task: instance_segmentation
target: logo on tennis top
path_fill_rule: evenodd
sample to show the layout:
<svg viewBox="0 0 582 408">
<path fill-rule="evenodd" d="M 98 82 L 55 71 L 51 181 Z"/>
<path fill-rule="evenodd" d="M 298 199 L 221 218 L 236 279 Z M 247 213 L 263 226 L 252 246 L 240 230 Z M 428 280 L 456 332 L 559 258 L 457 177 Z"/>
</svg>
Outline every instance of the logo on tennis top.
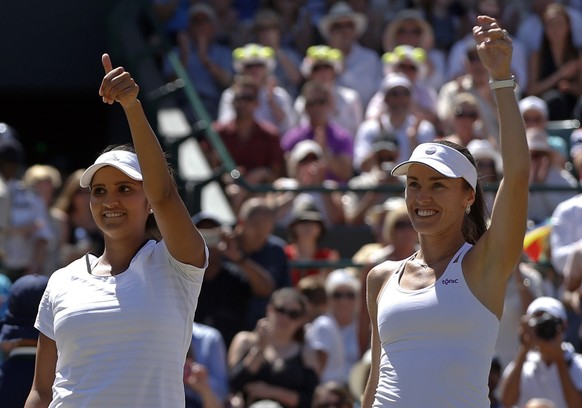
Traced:
<svg viewBox="0 0 582 408">
<path fill-rule="evenodd" d="M 445 279 L 441 280 L 441 282 L 443 285 L 455 284 L 457 284 L 459 283 L 459 279 Z"/>
<path fill-rule="evenodd" d="M 437 150 L 436 149 L 434 146 L 430 146 L 426 148 L 425 152 L 427 155 L 431 155 L 435 154 Z"/>
</svg>

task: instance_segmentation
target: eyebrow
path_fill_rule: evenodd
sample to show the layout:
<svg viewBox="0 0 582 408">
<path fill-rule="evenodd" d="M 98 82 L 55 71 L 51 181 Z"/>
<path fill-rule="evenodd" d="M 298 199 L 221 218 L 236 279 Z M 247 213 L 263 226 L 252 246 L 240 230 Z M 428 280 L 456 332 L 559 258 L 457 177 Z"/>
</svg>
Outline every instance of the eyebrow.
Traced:
<svg viewBox="0 0 582 408">
<path fill-rule="evenodd" d="M 435 176 L 429 178 L 429 181 L 448 180 L 450 179 L 449 177 L 441 176 Z M 420 180 L 416 177 L 412 176 L 407 176 L 408 179 L 411 179 L 416 181 Z"/>
</svg>

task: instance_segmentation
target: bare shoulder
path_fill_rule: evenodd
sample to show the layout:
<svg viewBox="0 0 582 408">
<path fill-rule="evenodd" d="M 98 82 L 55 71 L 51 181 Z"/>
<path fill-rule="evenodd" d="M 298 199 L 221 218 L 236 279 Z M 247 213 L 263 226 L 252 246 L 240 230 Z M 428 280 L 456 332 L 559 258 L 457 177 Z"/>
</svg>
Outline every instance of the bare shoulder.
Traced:
<svg viewBox="0 0 582 408">
<path fill-rule="evenodd" d="M 379 264 L 370 270 L 366 278 L 368 294 L 378 293 L 382 287 L 385 282 L 396 272 L 400 265 L 401 265 L 402 261 L 386 261 Z"/>
<path fill-rule="evenodd" d="M 241 331 L 236 334 L 233 339 L 231 343 L 231 350 L 242 350 L 246 351 L 250 349 L 257 341 L 257 337 L 255 333 L 250 331 Z"/>
</svg>

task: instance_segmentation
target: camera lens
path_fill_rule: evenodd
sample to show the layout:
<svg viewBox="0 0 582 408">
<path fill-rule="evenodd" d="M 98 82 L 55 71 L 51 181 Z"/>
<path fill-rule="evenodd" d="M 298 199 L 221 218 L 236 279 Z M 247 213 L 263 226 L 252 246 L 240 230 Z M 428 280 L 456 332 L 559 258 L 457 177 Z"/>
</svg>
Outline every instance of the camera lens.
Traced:
<svg viewBox="0 0 582 408">
<path fill-rule="evenodd" d="M 552 339 L 556 336 L 558 331 L 557 329 L 559 324 L 560 324 L 561 320 L 547 313 L 543 313 L 542 315 L 537 317 L 533 317 L 528 321 L 528 325 L 533 328 L 535 333 L 537 337 L 541 339 L 548 340 Z"/>
</svg>

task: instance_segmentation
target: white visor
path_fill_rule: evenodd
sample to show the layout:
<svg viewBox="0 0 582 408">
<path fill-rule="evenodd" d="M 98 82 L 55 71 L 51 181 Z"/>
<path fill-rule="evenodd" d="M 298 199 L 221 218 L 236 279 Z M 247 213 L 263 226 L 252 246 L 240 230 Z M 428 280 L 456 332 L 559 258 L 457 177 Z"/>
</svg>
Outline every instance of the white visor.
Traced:
<svg viewBox="0 0 582 408">
<path fill-rule="evenodd" d="M 88 168 L 82 175 L 80 179 L 80 187 L 90 187 L 92 179 L 96 171 L 106 166 L 111 166 L 116 168 L 121 171 L 129 177 L 135 180 L 142 181 L 142 175 L 138 159 L 136 154 L 128 151 L 120 150 L 112 150 L 101 155 L 96 159 L 95 163 Z"/>
<path fill-rule="evenodd" d="M 474 190 L 476 189 L 477 177 L 477 172 L 476 168 L 469 160 L 469 159 L 456 149 L 439 143 L 429 143 L 431 142 L 418 145 L 413 152 L 410 159 L 397 165 L 390 173 L 394 176 L 406 176 L 409 168 L 413 164 L 423 164 L 430 167 L 444 176 L 452 178 L 464 178 Z"/>
</svg>

